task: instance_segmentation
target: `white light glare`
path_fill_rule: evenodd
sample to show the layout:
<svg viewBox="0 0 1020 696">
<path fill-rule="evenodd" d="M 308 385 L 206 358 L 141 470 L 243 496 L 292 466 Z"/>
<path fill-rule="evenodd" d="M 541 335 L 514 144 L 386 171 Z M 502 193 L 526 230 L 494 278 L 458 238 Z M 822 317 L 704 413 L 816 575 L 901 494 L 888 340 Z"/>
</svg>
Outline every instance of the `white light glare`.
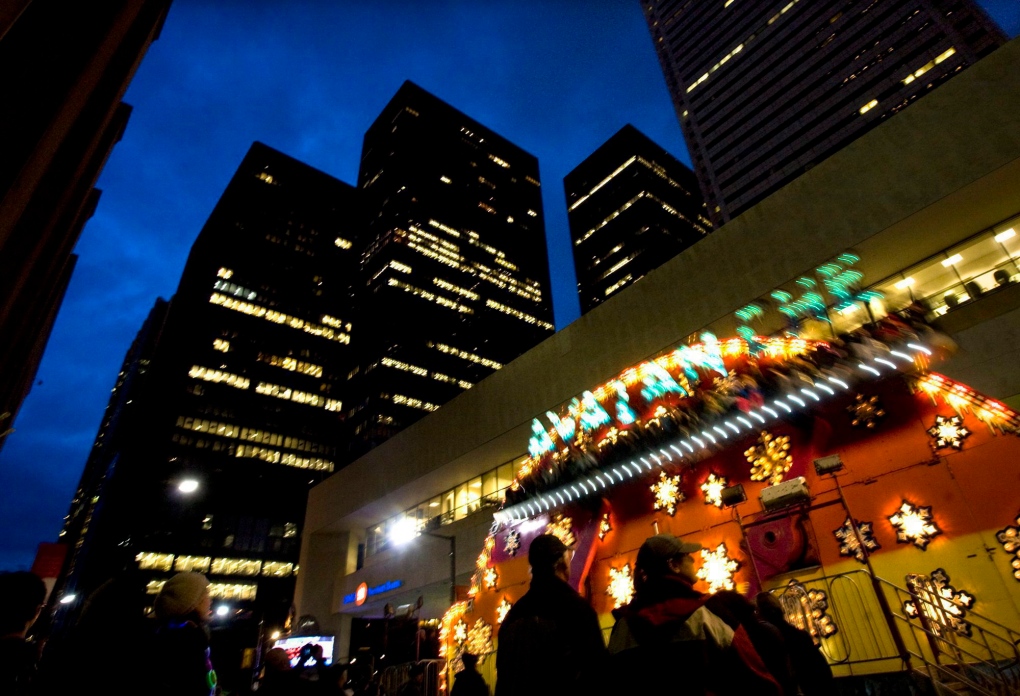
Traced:
<svg viewBox="0 0 1020 696">
<path fill-rule="evenodd" d="M 880 376 L 881 374 L 878 370 L 867 365 L 860 365 L 861 369 L 863 369 Z"/>
<path fill-rule="evenodd" d="M 62 596 L 60 600 L 59 600 L 61 604 L 69 604 L 75 601 L 77 595 L 73 593 L 69 593 Z"/>
<path fill-rule="evenodd" d="M 396 545 L 403 545 L 409 542 L 417 536 L 417 526 L 414 519 L 407 517 L 403 517 L 392 524 L 388 534 L 391 542 Z"/>
<path fill-rule="evenodd" d="M 995 241 L 1001 243 L 1016 236 L 1016 232 L 1012 227 L 994 236 Z"/>
<path fill-rule="evenodd" d="M 215 613 L 218 617 L 225 617 L 229 612 L 229 607 L 226 605 L 221 605 L 216 608 Z"/>
<path fill-rule="evenodd" d="M 893 368 L 894 369 L 896 369 L 896 364 L 891 361 L 881 358 L 875 358 L 875 361 L 889 366 Z"/>
<path fill-rule="evenodd" d="M 958 263 L 962 260 L 962 255 L 958 254 L 954 254 L 954 255 L 946 259 L 941 262 L 942 266 L 947 268 Z"/>
<path fill-rule="evenodd" d="M 931 355 L 931 351 L 924 347 L 910 342 L 907 346 L 917 351 L 923 352 L 927 355 Z"/>
<path fill-rule="evenodd" d="M 199 488 L 199 482 L 194 479 L 184 479 L 178 483 L 178 490 L 182 493 L 193 493 Z"/>
</svg>

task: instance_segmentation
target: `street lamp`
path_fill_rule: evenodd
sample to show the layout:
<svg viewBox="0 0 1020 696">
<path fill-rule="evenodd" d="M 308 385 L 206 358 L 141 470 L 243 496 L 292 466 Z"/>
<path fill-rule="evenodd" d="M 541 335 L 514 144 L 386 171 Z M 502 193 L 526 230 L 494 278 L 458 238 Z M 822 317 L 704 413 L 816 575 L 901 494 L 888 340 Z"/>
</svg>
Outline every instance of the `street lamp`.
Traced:
<svg viewBox="0 0 1020 696">
<path fill-rule="evenodd" d="M 199 487 L 199 483 L 196 479 L 190 478 L 182 479 L 178 484 L 178 489 L 180 493 L 189 494 L 195 492 Z"/>
<path fill-rule="evenodd" d="M 450 545 L 450 601 L 451 605 L 456 602 L 456 551 L 455 536 L 443 535 L 419 528 L 415 520 L 409 517 L 405 517 L 393 524 L 389 533 L 390 540 L 394 545 L 401 546 L 405 545 L 414 539 L 422 535 L 447 540 Z"/>
</svg>

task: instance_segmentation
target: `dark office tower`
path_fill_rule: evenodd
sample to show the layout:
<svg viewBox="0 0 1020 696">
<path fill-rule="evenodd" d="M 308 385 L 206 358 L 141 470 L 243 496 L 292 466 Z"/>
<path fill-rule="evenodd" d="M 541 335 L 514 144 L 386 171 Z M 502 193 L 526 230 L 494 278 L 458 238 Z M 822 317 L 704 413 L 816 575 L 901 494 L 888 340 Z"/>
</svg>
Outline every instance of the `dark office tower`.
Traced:
<svg viewBox="0 0 1020 696">
<path fill-rule="evenodd" d="M 371 338 L 360 344 L 358 372 L 352 376 L 352 393 L 359 395 L 348 411 L 356 442 L 354 452 L 365 451 L 457 395 L 554 333 L 548 265 L 537 159 L 414 84 L 405 81 L 364 137 L 359 179 L 373 214 L 362 254 L 358 304 L 374 325 Z"/>
<path fill-rule="evenodd" d="M 228 614 L 214 623 L 214 635 L 225 664 L 217 666 L 226 680 L 241 662 L 240 651 L 258 645 L 258 627 L 282 629 L 290 608 L 308 487 L 332 473 L 346 455 L 341 389 L 351 368 L 350 282 L 357 265 L 355 246 L 361 219 L 358 190 L 261 144 L 254 143 L 217 204 L 192 249 L 160 337 L 140 406 L 145 427 L 120 438 L 118 499 L 107 500 L 108 515 L 124 521 L 112 541 L 127 548 L 149 579 L 153 594 L 174 571 L 195 570 L 209 575 L 216 605 L 230 606 Z M 188 479 L 198 484 L 193 492 L 177 488 Z"/>
<path fill-rule="evenodd" d="M 670 0 L 642 0 L 642 6 L 709 211 L 716 226 L 732 219 L 1005 42 L 1005 36 L 971 0 L 732 0 L 712 2 Z"/>
<path fill-rule="evenodd" d="M 0 4 L 0 266 L 0 420 L 0 433 L 7 431 L 31 385 L 74 266 L 73 247 L 98 201 L 99 191 L 93 187 L 109 153 L 119 139 L 131 112 L 120 100 L 150 43 L 157 37 L 171 0 L 111 0 L 107 2 L 63 2 L 52 0 L 6 0 Z"/>
<path fill-rule="evenodd" d="M 675 256 L 712 230 L 694 172 L 628 123 L 564 178 L 568 215 L 581 309 L 585 313 Z"/>
</svg>

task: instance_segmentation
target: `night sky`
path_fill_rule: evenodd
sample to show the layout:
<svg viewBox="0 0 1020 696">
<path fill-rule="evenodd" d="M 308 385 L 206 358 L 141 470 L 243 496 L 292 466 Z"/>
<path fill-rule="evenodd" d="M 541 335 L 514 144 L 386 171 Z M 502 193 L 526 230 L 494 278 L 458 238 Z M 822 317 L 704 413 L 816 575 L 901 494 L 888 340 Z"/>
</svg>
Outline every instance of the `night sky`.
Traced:
<svg viewBox="0 0 1020 696">
<path fill-rule="evenodd" d="M 561 330 L 579 315 L 561 178 L 628 122 L 687 164 L 689 160 L 639 3 L 635 0 L 400 1 L 308 0 L 174 0 L 161 36 L 151 47 L 124 98 L 135 110 L 99 181 L 102 197 L 77 246 L 80 258 L 33 387 L 0 454 L 0 570 L 30 568 L 38 542 L 56 540 L 125 353 L 157 296 L 169 298 L 175 290 L 191 245 L 251 143 L 258 140 L 349 183 L 355 185 L 363 133 L 407 78 L 539 158 L 543 188 L 556 326 Z M 1010 36 L 1020 34 L 1020 4 L 1015 0 L 980 1 Z"/>
</svg>

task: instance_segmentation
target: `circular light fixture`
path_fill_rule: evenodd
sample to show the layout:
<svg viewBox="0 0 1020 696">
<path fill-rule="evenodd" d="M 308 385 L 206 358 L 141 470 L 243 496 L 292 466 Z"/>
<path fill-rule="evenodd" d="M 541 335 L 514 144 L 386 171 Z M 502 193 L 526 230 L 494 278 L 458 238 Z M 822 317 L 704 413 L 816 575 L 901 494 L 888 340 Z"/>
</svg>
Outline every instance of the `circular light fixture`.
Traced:
<svg viewBox="0 0 1020 696">
<path fill-rule="evenodd" d="M 188 494 L 196 491 L 199 487 L 199 482 L 195 479 L 188 478 L 181 481 L 178 485 L 178 490 L 182 493 Z"/>
</svg>

